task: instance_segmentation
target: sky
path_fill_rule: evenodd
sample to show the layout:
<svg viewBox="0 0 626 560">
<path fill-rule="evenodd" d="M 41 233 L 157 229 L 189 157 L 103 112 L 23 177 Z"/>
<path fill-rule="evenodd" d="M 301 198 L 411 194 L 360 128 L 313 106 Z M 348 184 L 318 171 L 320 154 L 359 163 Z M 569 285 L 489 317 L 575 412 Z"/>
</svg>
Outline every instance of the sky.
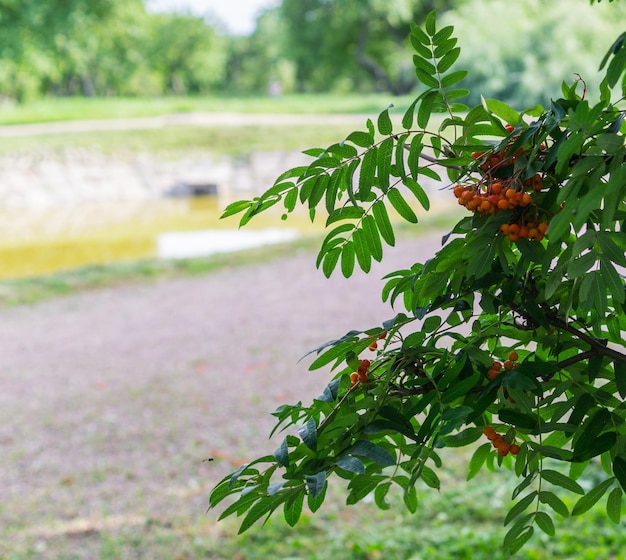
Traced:
<svg viewBox="0 0 626 560">
<path fill-rule="evenodd" d="M 146 5 L 150 11 L 189 11 L 194 14 L 201 15 L 212 13 L 227 25 L 229 32 L 239 35 L 249 34 L 253 31 L 256 17 L 260 10 L 277 5 L 279 0 L 147 0 Z"/>
</svg>

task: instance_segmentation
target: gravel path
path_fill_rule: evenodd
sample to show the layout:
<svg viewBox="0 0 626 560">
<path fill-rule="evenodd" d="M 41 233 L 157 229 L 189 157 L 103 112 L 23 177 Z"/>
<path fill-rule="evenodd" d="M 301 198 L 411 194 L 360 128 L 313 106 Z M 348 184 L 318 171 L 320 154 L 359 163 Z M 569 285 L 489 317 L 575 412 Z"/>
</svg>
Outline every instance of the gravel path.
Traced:
<svg viewBox="0 0 626 560">
<path fill-rule="evenodd" d="M 314 268 L 314 256 L 306 253 L 264 264 L 227 269 L 201 277 L 173 279 L 77 294 L 33 305 L 0 310 L 0 474 L 0 556 L 30 545 L 37 550 L 81 550 L 80 558 L 90 558 L 89 543 L 98 534 L 155 520 L 176 525 L 181 519 L 195 519 L 194 523 L 214 523 L 205 513 L 208 493 L 213 484 L 234 466 L 276 447 L 266 439 L 274 420 L 268 413 L 282 403 L 309 399 L 320 393 L 331 376 L 326 372 L 311 372 L 298 359 L 308 350 L 351 329 L 372 327 L 394 314 L 380 299 L 383 274 L 431 256 L 440 245 L 441 235 L 433 235 L 400 243 L 387 251 L 384 266 L 377 265 L 368 276 L 358 273 L 348 281 L 338 275 L 328 280 Z M 202 461 L 209 456 L 217 459 L 209 464 Z"/>
</svg>

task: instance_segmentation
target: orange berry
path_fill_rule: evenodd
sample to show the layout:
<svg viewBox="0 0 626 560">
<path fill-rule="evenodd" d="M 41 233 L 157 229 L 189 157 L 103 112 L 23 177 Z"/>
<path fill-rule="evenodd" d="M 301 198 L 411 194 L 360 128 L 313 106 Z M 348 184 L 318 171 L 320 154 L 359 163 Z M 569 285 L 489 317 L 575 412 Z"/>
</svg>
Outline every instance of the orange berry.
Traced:
<svg viewBox="0 0 626 560">
<path fill-rule="evenodd" d="M 511 242 L 515 242 L 519 240 L 520 237 L 519 234 L 515 233 L 509 233 L 508 237 Z"/>
<path fill-rule="evenodd" d="M 487 376 L 490 381 L 492 381 L 499 375 L 500 371 L 495 369 L 490 369 L 488 372 Z"/>
<path fill-rule="evenodd" d="M 513 362 L 515 362 L 518 360 L 519 356 L 517 352 L 515 351 L 511 351 L 508 355 L 508 359 Z"/>
<path fill-rule="evenodd" d="M 505 128 L 509 133 L 514 131 L 515 129 L 515 127 L 513 125 L 507 124 L 506 123 Z"/>
<path fill-rule="evenodd" d="M 370 351 L 374 351 L 378 348 L 378 344 L 377 341 L 373 341 L 368 347 L 368 348 Z"/>
<path fill-rule="evenodd" d="M 364 383 L 368 381 L 368 375 L 365 371 L 364 373 L 358 373 L 358 381 Z"/>
<path fill-rule="evenodd" d="M 471 157 L 474 159 L 479 159 L 483 156 L 485 152 L 477 151 L 473 152 L 472 151 Z"/>
<path fill-rule="evenodd" d="M 465 189 L 462 193 L 460 197 L 467 201 L 471 200 L 474 196 L 474 193 L 470 190 Z"/>
<path fill-rule="evenodd" d="M 532 196 L 528 193 L 524 193 L 522 196 L 521 205 L 525 206 L 529 205 L 532 201 Z"/>
<path fill-rule="evenodd" d="M 502 363 L 498 361 L 494 361 L 491 367 L 496 370 L 499 371 L 502 369 Z"/>
<path fill-rule="evenodd" d="M 500 194 L 502 191 L 502 183 L 499 181 L 495 181 L 491 186 L 491 192 L 494 194 Z"/>
<path fill-rule="evenodd" d="M 536 240 L 539 234 L 539 232 L 537 228 L 530 228 L 528 232 L 528 238 L 532 240 Z"/>
<path fill-rule="evenodd" d="M 506 223 L 504 223 L 500 225 L 500 230 L 504 235 L 508 235 L 510 230 L 510 224 Z"/>
<path fill-rule="evenodd" d="M 548 224 L 544 222 L 541 222 L 537 227 L 540 233 L 545 234 L 548 229 Z"/>
<path fill-rule="evenodd" d="M 485 201 L 482 201 L 479 208 L 481 212 L 486 213 L 488 213 L 490 210 L 492 205 L 487 200 L 483 200 Z"/>
<path fill-rule="evenodd" d="M 495 194 L 491 194 L 493 195 L 489 195 L 487 199 L 490 205 L 496 207 L 502 198 L 499 195 Z"/>
<path fill-rule="evenodd" d="M 356 372 L 354 372 L 350 374 L 351 387 L 352 386 L 354 386 L 359 380 L 360 375 Z"/>
<path fill-rule="evenodd" d="M 502 199 L 499 200 L 497 204 L 498 209 L 503 210 L 508 210 L 510 206 L 508 201 L 507 200 L 502 198 Z"/>
<path fill-rule="evenodd" d="M 387 331 L 383 331 L 378 337 L 379 340 L 383 340 L 386 339 L 387 335 L 388 335 Z"/>
<path fill-rule="evenodd" d="M 505 197 L 510 200 L 516 197 L 517 193 L 516 189 L 508 188 L 505 193 Z"/>
<path fill-rule="evenodd" d="M 508 371 L 512 370 L 515 366 L 513 361 L 511 360 L 505 360 L 503 364 L 504 369 Z"/>
<path fill-rule="evenodd" d="M 508 444 L 505 446 L 499 446 L 497 449 L 498 455 L 502 457 L 505 457 L 509 452 L 509 448 Z"/>
<path fill-rule="evenodd" d="M 465 189 L 463 185 L 458 185 L 453 188 L 454 195 L 458 198 L 460 198 L 462 194 Z"/>
<path fill-rule="evenodd" d="M 510 233 L 515 234 L 519 234 L 520 228 L 521 227 L 517 224 L 511 224 L 510 227 Z"/>
<path fill-rule="evenodd" d="M 516 444 L 512 444 L 509 449 L 509 452 L 514 455 L 517 455 L 520 451 L 520 446 Z"/>
<path fill-rule="evenodd" d="M 484 426 L 483 430 L 483 434 L 488 437 L 490 436 L 488 435 L 495 435 L 496 433 L 493 427 L 489 426 Z"/>
<path fill-rule="evenodd" d="M 524 226 L 522 226 L 519 231 L 519 237 L 522 238 L 528 238 L 529 231 L 528 227 Z"/>
</svg>

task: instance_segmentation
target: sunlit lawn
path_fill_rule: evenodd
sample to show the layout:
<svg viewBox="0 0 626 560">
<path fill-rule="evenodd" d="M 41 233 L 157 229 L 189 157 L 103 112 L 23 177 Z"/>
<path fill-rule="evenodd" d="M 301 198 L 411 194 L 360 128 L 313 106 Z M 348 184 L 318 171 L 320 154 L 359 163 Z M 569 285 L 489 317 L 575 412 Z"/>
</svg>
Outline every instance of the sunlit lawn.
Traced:
<svg viewBox="0 0 626 560">
<path fill-rule="evenodd" d="M 11 124 L 71 120 L 142 117 L 178 113 L 201 112 L 266 113 L 289 113 L 306 114 L 327 113 L 331 114 L 346 113 L 376 114 L 392 103 L 400 110 L 407 107 L 412 100 L 412 96 L 394 97 L 389 94 L 346 95 L 321 94 L 317 95 L 300 94 L 277 97 L 238 97 L 234 96 L 210 97 L 175 96 L 151 98 L 87 98 L 77 97 L 53 98 L 31 101 L 23 105 L 7 104 L 0 106 L 0 124 Z"/>
</svg>

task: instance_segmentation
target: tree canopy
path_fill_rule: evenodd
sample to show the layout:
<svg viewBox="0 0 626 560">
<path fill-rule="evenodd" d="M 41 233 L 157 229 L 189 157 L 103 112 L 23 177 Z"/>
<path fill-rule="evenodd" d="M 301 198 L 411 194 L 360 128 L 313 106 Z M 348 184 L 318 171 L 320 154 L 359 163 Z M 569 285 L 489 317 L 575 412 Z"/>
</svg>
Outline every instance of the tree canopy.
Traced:
<svg viewBox="0 0 626 560">
<path fill-rule="evenodd" d="M 462 62 L 470 71 L 471 102 L 476 102 L 480 95 L 499 98 L 512 103 L 544 103 L 563 75 L 578 71 L 591 87 L 598 85 L 597 61 L 602 52 L 596 37 L 619 33 L 620 17 L 626 15 L 624 3 L 605 3 L 593 9 L 585 2 L 521 0 L 512 4 L 491 0 L 360 0 L 288 0 L 259 14 L 254 31 L 248 36 L 229 36 L 216 18 L 195 16 L 188 13 L 150 13 L 142 0 L 52 0 L 46 3 L 35 0 L 0 0 L 0 96 L 21 100 L 47 95 L 128 96 L 179 94 L 210 94 L 267 95 L 270 84 L 279 84 L 282 92 L 387 92 L 393 95 L 412 93 L 419 84 L 411 63 L 411 46 L 408 39 L 411 22 L 422 20 L 429 11 L 436 8 L 442 22 L 454 25 L 463 47 Z"/>
</svg>

